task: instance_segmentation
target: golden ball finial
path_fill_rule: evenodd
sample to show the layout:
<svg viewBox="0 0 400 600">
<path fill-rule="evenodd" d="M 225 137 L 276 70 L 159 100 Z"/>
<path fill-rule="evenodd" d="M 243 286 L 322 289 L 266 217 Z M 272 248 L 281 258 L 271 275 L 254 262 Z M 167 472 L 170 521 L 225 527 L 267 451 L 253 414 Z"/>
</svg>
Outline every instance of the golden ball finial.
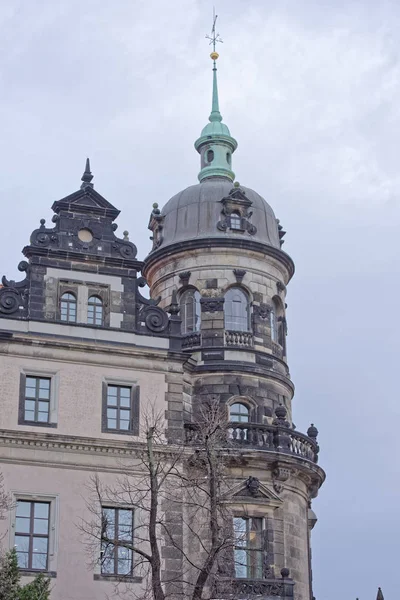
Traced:
<svg viewBox="0 0 400 600">
<path fill-rule="evenodd" d="M 213 51 L 214 52 L 211 52 L 210 56 L 213 61 L 214 59 L 214 61 L 218 59 L 219 55 L 217 52 Z"/>
</svg>

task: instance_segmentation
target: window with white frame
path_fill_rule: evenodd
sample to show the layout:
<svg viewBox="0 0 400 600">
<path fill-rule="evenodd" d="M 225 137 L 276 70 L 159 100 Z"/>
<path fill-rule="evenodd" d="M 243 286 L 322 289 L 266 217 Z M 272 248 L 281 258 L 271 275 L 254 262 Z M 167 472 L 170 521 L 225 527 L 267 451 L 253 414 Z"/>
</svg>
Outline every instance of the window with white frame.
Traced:
<svg viewBox="0 0 400 600">
<path fill-rule="evenodd" d="M 200 331 L 201 319 L 200 299 L 201 297 L 200 293 L 195 289 L 192 288 L 185 291 L 182 295 L 180 299 L 181 330 L 183 334 L 188 334 L 194 332 Z"/>
<path fill-rule="evenodd" d="M 131 547 L 133 543 L 134 517 L 134 513 L 132 509 L 111 507 L 103 506 L 102 511 L 101 571 L 102 575 L 119 575 L 123 576 L 132 575 L 133 569 L 133 552 Z"/>
<path fill-rule="evenodd" d="M 234 543 L 234 560 L 235 574 L 236 578 L 255 579 L 261 579 L 263 575 L 263 543 L 262 539 L 263 527 L 263 519 L 259 517 L 245 517 L 242 516 L 233 518 Z"/>
<path fill-rule="evenodd" d="M 238 288 L 230 288 L 225 295 L 224 309 L 225 329 L 232 331 L 249 331 L 249 306 L 248 297 L 242 289 Z"/>
</svg>

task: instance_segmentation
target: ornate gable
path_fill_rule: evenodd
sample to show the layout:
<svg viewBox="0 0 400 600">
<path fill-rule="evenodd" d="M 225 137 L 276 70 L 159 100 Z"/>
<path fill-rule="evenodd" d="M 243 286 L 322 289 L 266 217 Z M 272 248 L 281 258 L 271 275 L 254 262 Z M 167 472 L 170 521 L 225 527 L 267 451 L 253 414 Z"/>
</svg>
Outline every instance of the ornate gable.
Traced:
<svg viewBox="0 0 400 600">
<path fill-rule="evenodd" d="M 256 503 L 267 504 L 274 507 L 279 507 L 283 502 L 279 496 L 274 491 L 254 477 L 249 477 L 247 480 L 238 484 L 226 495 L 225 500 L 230 503 Z"/>
</svg>

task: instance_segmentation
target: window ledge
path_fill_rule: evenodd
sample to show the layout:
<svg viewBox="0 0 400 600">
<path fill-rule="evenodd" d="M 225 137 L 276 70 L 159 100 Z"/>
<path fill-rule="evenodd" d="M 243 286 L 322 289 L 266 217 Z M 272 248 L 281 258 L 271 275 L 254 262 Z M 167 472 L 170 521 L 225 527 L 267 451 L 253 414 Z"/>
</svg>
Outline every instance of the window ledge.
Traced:
<svg viewBox="0 0 400 600">
<path fill-rule="evenodd" d="M 34 570 L 24 569 L 19 569 L 20 571 L 21 576 L 26 576 L 35 577 L 39 575 L 39 574 L 43 574 L 45 577 L 52 578 L 56 578 L 57 576 L 57 572 L 51 571 Z"/>
<path fill-rule="evenodd" d="M 111 429 L 103 428 L 101 433 L 104 433 L 116 435 L 125 435 L 136 436 L 136 437 L 140 434 L 134 430 L 125 430 Z"/>
<path fill-rule="evenodd" d="M 21 425 L 38 427 L 57 428 L 58 424 L 56 423 L 37 422 L 35 421 L 28 421 L 21 419 L 18 420 L 18 425 Z"/>
<path fill-rule="evenodd" d="M 103 581 L 120 582 L 141 583 L 142 581 L 142 577 L 130 575 L 112 575 L 98 574 L 94 574 L 93 578 L 94 580 Z"/>
</svg>

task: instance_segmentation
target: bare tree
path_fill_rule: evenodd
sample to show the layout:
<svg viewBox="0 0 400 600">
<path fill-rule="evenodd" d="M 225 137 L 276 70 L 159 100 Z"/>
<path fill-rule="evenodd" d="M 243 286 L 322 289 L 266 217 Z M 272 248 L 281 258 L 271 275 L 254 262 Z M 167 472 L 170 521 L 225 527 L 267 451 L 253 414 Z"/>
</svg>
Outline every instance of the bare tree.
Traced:
<svg viewBox="0 0 400 600">
<path fill-rule="evenodd" d="M 133 560 L 133 573 L 141 576 L 148 584 L 142 595 L 158 600 L 164 600 L 168 597 L 185 597 L 194 600 L 203 600 L 207 595 L 212 581 L 217 575 L 217 564 L 225 549 L 232 547 L 232 530 L 226 517 L 225 502 L 223 449 L 227 434 L 227 421 L 217 402 L 211 401 L 201 409 L 196 425 L 192 428 L 189 443 L 168 440 L 165 433 L 165 423 L 161 415 L 153 412 L 145 421 L 142 444 L 138 444 L 135 456 L 114 485 L 105 485 L 96 474 L 89 482 L 90 496 L 88 503 L 91 518 L 79 524 L 93 561 L 100 560 L 105 571 L 110 561 L 115 561 L 115 555 L 122 547 Z M 112 515 L 115 508 L 130 510 L 134 516 L 130 526 L 118 535 Z M 128 586 L 128 597 L 138 597 Z M 129 574 L 132 575 L 128 558 Z"/>
</svg>

